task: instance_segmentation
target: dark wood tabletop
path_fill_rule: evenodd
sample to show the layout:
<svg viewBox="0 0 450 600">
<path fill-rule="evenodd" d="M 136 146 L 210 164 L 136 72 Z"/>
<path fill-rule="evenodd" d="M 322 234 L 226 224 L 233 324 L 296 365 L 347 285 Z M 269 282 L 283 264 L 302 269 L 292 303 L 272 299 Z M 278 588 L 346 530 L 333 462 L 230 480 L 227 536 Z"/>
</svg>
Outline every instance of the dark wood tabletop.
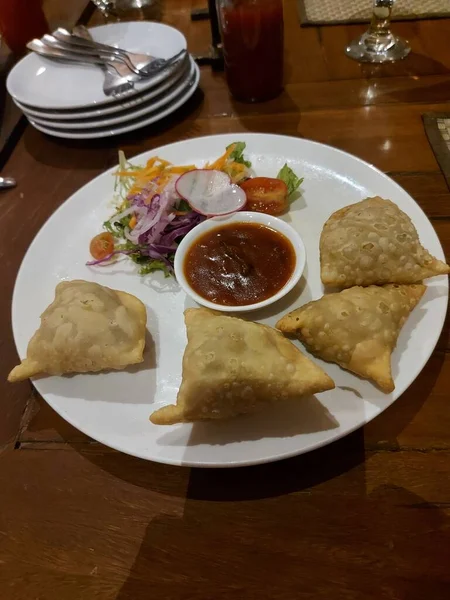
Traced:
<svg viewBox="0 0 450 600">
<path fill-rule="evenodd" d="M 54 139 L 25 126 L 1 174 L 17 177 L 18 188 L 0 194 L 1 319 L 0 480 L 0 600 L 216 600 L 243 599 L 448 600 L 450 596 L 450 342 L 448 319 L 433 355 L 416 381 L 390 408 L 364 428 L 323 449 L 279 463 L 232 470 L 206 470 L 170 467 L 140 460 L 110 450 L 69 426 L 34 392 L 30 383 L 6 384 L 6 376 L 17 360 L 10 324 L 11 297 L 18 267 L 33 237 L 53 211 L 78 188 L 115 163 L 119 147 L 131 155 L 168 143 L 207 134 L 250 131 L 287 134 L 324 142 L 357 155 L 386 172 L 413 196 L 430 218 L 450 258 L 450 193 L 427 139 L 421 116 L 428 111 L 450 112 L 450 19 L 396 22 L 395 31 L 411 40 L 412 53 L 405 61 L 388 66 L 362 66 L 344 57 L 345 44 L 363 31 L 364 25 L 300 28 L 295 0 L 285 0 L 286 46 L 286 84 L 284 93 L 272 102 L 250 105 L 236 103 L 229 96 L 223 73 L 201 67 L 201 89 L 184 108 L 161 123 L 109 140 L 74 142 Z M 183 31 L 193 52 L 206 52 L 209 42 L 208 21 L 190 22 L 190 8 L 203 6 L 201 0 L 164 0 L 163 20 Z M 87 0 L 44 1 L 51 24 L 73 24 L 81 16 Z M 95 12 L 89 23 L 103 22 Z"/>
</svg>

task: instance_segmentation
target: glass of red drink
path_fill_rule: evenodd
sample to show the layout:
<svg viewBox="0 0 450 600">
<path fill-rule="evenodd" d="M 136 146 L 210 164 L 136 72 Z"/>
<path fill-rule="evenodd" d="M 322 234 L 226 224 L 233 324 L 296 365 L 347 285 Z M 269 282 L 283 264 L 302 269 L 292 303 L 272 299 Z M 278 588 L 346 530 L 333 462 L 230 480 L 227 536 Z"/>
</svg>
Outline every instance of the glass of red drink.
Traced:
<svg viewBox="0 0 450 600">
<path fill-rule="evenodd" d="M 283 7 L 282 0 L 217 0 L 218 9 L 226 72 L 228 85 L 233 96 L 238 100 L 248 102 L 255 102 L 267 100 L 275 97 L 282 91 L 283 83 Z"/>
<path fill-rule="evenodd" d="M 25 49 L 28 42 L 34 38 L 39 38 L 50 30 L 42 8 L 42 0 L 0 0 L 0 32 L 6 44 L 13 53 L 22 53 Z"/>
</svg>

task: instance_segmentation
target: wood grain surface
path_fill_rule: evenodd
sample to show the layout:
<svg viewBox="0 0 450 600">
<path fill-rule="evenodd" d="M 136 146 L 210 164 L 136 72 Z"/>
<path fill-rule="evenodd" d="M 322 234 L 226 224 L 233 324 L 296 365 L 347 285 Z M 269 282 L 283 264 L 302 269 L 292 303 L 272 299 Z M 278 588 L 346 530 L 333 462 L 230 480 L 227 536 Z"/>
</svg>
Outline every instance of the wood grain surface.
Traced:
<svg viewBox="0 0 450 600">
<path fill-rule="evenodd" d="M 0 360 L 0 600 L 138 600 L 150 598 L 173 600 L 269 599 L 278 600 L 449 600 L 450 590 L 450 322 L 448 318 L 435 351 L 417 380 L 393 405 L 363 429 L 321 450 L 276 464 L 225 471 L 175 468 L 141 461 L 105 448 L 68 425 L 35 393 L 28 382 L 9 386 L 4 379 L 17 360 L 10 325 L 11 296 L 18 267 L 34 235 L 59 205 L 78 188 L 115 163 L 118 147 L 130 155 L 178 140 L 217 133 L 250 131 L 291 134 L 323 142 L 353 153 L 385 171 L 417 200 L 432 222 L 449 258 L 450 254 L 450 191 L 429 146 L 421 118 L 424 112 L 450 112 L 450 20 L 395 23 L 395 31 L 409 39 L 413 50 L 408 60 L 389 66 L 362 66 L 346 58 L 342 48 L 365 28 L 358 25 L 300 28 L 294 0 L 285 0 L 286 82 L 284 94 L 270 102 L 251 106 L 230 99 L 223 74 L 201 68 L 201 90 L 178 112 L 159 124 L 110 140 L 75 142 L 53 139 L 27 127 L 16 144 L 4 170 L 18 179 L 18 188 L 0 194 L 0 251 L 2 274 Z M 164 0 L 162 20 L 184 31 L 192 52 L 205 52 L 209 43 L 208 22 L 190 22 L 190 9 L 204 5 L 200 0 Z M 45 0 L 44 6 L 66 24 L 76 21 L 87 3 L 83 0 Z M 95 12 L 91 24 L 103 23 L 103 17 Z"/>
</svg>

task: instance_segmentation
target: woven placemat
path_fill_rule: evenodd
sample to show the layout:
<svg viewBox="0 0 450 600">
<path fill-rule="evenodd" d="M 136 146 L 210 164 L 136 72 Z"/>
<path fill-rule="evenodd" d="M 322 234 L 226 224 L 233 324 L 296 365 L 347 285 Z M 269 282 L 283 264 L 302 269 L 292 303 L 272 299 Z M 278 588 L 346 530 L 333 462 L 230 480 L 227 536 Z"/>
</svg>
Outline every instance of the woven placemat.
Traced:
<svg viewBox="0 0 450 600">
<path fill-rule="evenodd" d="M 450 113 L 426 113 L 422 116 L 426 133 L 430 144 L 432 148 L 438 163 L 446 179 L 448 186 L 450 190 Z"/>
<path fill-rule="evenodd" d="M 339 24 L 355 22 L 365 22 L 371 20 L 373 0 L 298 0 L 301 24 L 305 25 L 330 24 Z M 411 19 L 445 17 L 450 15 L 450 0 L 395 0 L 392 16 L 396 19 Z"/>
</svg>

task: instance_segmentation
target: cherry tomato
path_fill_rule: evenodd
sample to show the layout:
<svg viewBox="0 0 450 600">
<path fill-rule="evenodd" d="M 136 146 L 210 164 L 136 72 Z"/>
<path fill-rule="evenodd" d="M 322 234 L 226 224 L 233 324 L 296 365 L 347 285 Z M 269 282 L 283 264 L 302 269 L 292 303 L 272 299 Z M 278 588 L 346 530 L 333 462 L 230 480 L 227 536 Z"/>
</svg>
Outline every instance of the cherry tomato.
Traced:
<svg viewBox="0 0 450 600">
<path fill-rule="evenodd" d="M 100 260 L 104 258 L 114 251 L 114 238 L 112 234 L 107 232 L 105 232 L 95 236 L 90 243 L 90 252 L 93 258 L 97 260 Z"/>
<path fill-rule="evenodd" d="M 244 210 L 260 212 L 272 215 L 278 215 L 282 213 L 287 209 L 288 205 L 287 199 L 288 191 L 286 184 L 280 179 L 264 177 L 257 177 L 247 180 L 241 184 L 241 188 L 246 192 L 247 198 L 247 203 Z"/>
</svg>

